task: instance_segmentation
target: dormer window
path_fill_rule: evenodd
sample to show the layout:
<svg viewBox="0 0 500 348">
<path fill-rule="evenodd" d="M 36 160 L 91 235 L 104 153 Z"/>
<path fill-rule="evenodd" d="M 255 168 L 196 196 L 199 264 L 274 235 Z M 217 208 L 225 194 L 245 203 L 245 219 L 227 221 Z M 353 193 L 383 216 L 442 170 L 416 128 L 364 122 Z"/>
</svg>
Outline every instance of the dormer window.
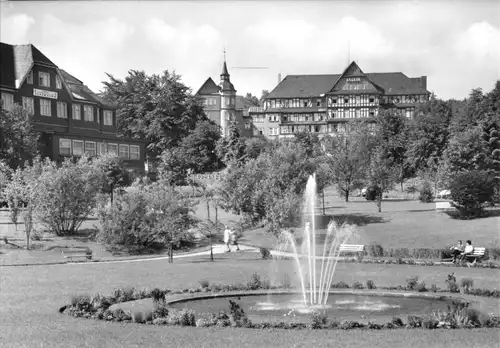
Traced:
<svg viewBox="0 0 500 348">
<path fill-rule="evenodd" d="M 39 72 L 39 85 L 43 87 L 50 87 L 50 74 L 45 72 Z"/>
<path fill-rule="evenodd" d="M 62 82 L 59 76 L 57 74 L 56 77 L 56 88 L 58 89 L 62 89 Z"/>
</svg>

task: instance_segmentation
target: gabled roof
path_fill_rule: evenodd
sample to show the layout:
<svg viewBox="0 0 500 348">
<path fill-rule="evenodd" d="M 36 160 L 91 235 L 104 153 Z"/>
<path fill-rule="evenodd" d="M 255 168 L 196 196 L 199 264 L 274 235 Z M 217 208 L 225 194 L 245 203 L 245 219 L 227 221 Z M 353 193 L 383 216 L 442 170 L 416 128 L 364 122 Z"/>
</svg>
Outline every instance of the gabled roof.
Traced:
<svg viewBox="0 0 500 348">
<path fill-rule="evenodd" d="M 343 74 L 311 75 L 288 75 L 273 89 L 265 99 L 286 98 L 300 98 L 317 97 L 330 92 L 342 77 L 360 77 L 365 76 L 375 89 L 388 95 L 421 94 L 428 94 L 429 92 L 424 88 L 420 87 L 420 78 L 410 78 L 401 72 L 379 73 L 364 73 L 354 61 L 344 70 Z"/>
<path fill-rule="evenodd" d="M 61 74 L 68 87 L 71 94 L 74 99 L 79 100 L 100 104 L 105 107 L 112 108 L 117 108 L 116 104 L 102 97 L 95 93 L 91 90 L 80 80 L 75 77 L 64 70 L 60 69 Z"/>
<path fill-rule="evenodd" d="M 218 93 L 220 91 L 220 87 L 213 81 L 211 77 L 209 77 L 203 84 L 195 94 L 196 95 L 202 95 Z"/>
<path fill-rule="evenodd" d="M 265 99 L 284 98 L 289 98 L 293 97 L 300 98 L 319 96 L 328 92 L 333 86 L 340 76 L 341 75 L 287 75 L 269 94 Z"/>
<path fill-rule="evenodd" d="M 349 79 L 354 79 L 358 81 L 353 83 L 364 88 L 361 90 L 353 90 L 349 89 L 349 93 L 353 93 L 354 94 L 370 92 L 373 93 L 384 93 L 384 90 L 370 79 L 360 68 L 355 61 L 352 61 L 337 80 L 332 88 L 329 92 L 336 94 L 345 93 L 343 88 L 350 87 L 357 87 L 352 85 L 349 81 Z"/>
<path fill-rule="evenodd" d="M 366 74 L 369 78 L 385 90 L 385 94 L 390 95 L 419 94 L 425 94 L 430 93 L 425 89 L 420 87 L 419 83 L 419 79 L 413 79 L 408 77 L 401 72 L 392 72 L 390 73 L 374 73 Z"/>
<path fill-rule="evenodd" d="M 32 68 L 35 63 L 42 65 L 48 66 L 54 68 L 58 67 L 32 44 L 28 44 L 26 45 L 17 45 L 13 46 L 14 50 L 15 73 L 16 75 L 16 88 L 20 87 L 24 81 L 27 75 Z"/>
</svg>

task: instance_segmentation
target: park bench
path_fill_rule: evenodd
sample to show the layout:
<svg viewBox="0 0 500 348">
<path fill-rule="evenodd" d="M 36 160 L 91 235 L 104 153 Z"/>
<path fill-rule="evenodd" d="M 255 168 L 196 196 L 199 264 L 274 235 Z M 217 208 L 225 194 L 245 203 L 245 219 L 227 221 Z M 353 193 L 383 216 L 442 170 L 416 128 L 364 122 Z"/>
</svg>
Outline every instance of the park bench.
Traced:
<svg viewBox="0 0 500 348">
<path fill-rule="evenodd" d="M 359 253 L 364 252 L 364 245 L 357 245 L 341 244 L 339 248 L 339 253 Z"/>
<path fill-rule="evenodd" d="M 482 259 L 485 255 L 485 248 L 483 247 L 474 247 L 473 249 L 473 253 L 465 256 L 465 260 L 469 263 L 477 263 L 475 262 Z"/>
<path fill-rule="evenodd" d="M 68 260 L 73 261 L 73 258 L 83 258 L 84 261 L 93 259 L 92 258 L 92 252 L 90 249 L 86 248 L 78 248 L 70 249 L 66 248 L 61 250 L 62 255 L 68 262 Z"/>
</svg>

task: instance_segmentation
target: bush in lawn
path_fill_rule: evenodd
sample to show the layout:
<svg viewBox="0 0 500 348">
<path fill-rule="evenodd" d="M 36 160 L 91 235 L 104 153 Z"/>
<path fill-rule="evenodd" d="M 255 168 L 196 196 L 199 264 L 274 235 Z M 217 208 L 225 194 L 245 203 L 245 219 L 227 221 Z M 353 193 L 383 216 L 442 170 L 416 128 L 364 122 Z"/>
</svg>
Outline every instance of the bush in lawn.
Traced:
<svg viewBox="0 0 500 348">
<path fill-rule="evenodd" d="M 371 280 L 367 280 L 366 285 L 367 285 L 367 289 L 375 289 L 377 288 L 373 281 Z"/>
<path fill-rule="evenodd" d="M 437 285 L 436 284 L 432 284 L 430 290 L 432 292 L 437 292 L 439 289 Z"/>
<path fill-rule="evenodd" d="M 311 315 L 309 319 L 309 327 L 312 329 L 319 329 L 323 328 L 323 326 L 327 324 L 327 316 L 326 311 L 316 311 L 311 314 Z"/>
<path fill-rule="evenodd" d="M 339 289 L 349 288 L 349 285 L 346 283 L 342 281 L 339 282 L 331 285 L 331 288 L 341 288 Z"/>
<path fill-rule="evenodd" d="M 362 289 L 364 288 L 362 284 L 363 283 L 361 283 L 357 281 L 353 283 L 352 288 L 355 289 Z"/>
<path fill-rule="evenodd" d="M 100 185 L 101 175 L 89 161 L 84 156 L 76 162 L 68 158 L 59 166 L 54 162 L 48 160 L 41 162 L 35 162 L 32 166 L 37 166 L 40 174 L 36 181 L 33 200 L 37 203 L 34 204 L 34 215 L 49 231 L 58 235 L 71 235 L 77 232 L 82 223 L 86 220 L 96 206 Z"/>
<path fill-rule="evenodd" d="M 401 318 L 397 317 L 393 317 L 391 321 L 391 324 L 397 327 L 401 327 L 405 325 L 404 324 Z"/>
<path fill-rule="evenodd" d="M 481 217 L 484 213 L 484 203 L 492 201 L 494 190 L 493 177 L 486 171 L 475 171 L 462 172 L 455 174 L 452 178 L 450 184 L 450 193 L 453 200 L 453 205 L 457 210 L 459 214 L 459 217 L 467 219 Z"/>
<path fill-rule="evenodd" d="M 452 274 L 448 274 L 446 279 L 445 282 L 447 283 L 448 289 L 451 292 L 459 292 L 459 287 L 456 281 L 456 276 L 455 278 L 454 273 L 450 273 Z"/>
<path fill-rule="evenodd" d="M 262 281 L 259 274 L 257 273 L 253 273 L 251 276 L 250 280 L 247 283 L 248 288 L 252 290 L 256 290 L 262 288 Z"/>
<path fill-rule="evenodd" d="M 261 257 L 266 260 L 271 258 L 271 253 L 269 249 L 261 247 L 260 250 Z"/>
<path fill-rule="evenodd" d="M 421 189 L 420 188 L 419 197 L 420 202 L 425 203 L 432 203 L 434 200 L 434 196 L 430 183 L 426 181 L 427 182 L 424 182 Z"/>
<path fill-rule="evenodd" d="M 413 277 L 411 277 L 407 279 L 407 289 L 410 290 L 414 290 L 418 283 L 418 281 L 419 277 L 417 276 Z"/>
<path fill-rule="evenodd" d="M 467 278 L 462 278 L 460 281 L 460 286 L 466 294 L 473 286 L 473 279 L 471 278 L 465 277 Z"/>
<path fill-rule="evenodd" d="M 208 280 L 203 280 L 199 281 L 199 283 L 202 289 L 209 288 L 210 283 L 209 282 Z"/>
<path fill-rule="evenodd" d="M 384 255 L 384 250 L 382 246 L 377 244 L 372 244 L 374 245 L 369 245 L 367 248 L 368 252 L 368 256 L 369 255 L 373 257 L 383 257 Z"/>
<path fill-rule="evenodd" d="M 408 316 L 408 322 L 407 326 L 411 328 L 423 327 L 422 326 L 423 318 L 418 316 Z"/>
<path fill-rule="evenodd" d="M 429 290 L 426 287 L 425 283 L 422 281 L 418 283 L 417 283 L 414 289 L 415 291 L 420 292 L 426 292 Z"/>
<path fill-rule="evenodd" d="M 192 202 L 184 198 L 171 187 L 165 185 L 161 182 L 157 182 L 144 186 L 139 190 L 134 190 L 116 197 L 113 205 L 99 208 L 100 231 L 99 229 L 98 239 L 105 243 L 121 245 L 132 245 L 141 247 L 166 246 L 177 248 L 191 239 L 189 228 L 194 224 L 194 220 L 188 213 Z"/>
</svg>

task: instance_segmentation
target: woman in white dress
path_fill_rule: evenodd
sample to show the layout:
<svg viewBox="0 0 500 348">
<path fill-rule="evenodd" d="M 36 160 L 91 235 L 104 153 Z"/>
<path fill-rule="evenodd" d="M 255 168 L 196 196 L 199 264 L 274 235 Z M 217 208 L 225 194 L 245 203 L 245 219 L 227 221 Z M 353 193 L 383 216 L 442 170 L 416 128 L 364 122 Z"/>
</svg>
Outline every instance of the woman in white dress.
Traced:
<svg viewBox="0 0 500 348">
<path fill-rule="evenodd" d="M 224 235 L 224 242 L 226 246 L 226 251 L 229 252 L 231 251 L 230 247 L 231 237 L 231 231 L 228 226 L 225 226 Z"/>
</svg>

